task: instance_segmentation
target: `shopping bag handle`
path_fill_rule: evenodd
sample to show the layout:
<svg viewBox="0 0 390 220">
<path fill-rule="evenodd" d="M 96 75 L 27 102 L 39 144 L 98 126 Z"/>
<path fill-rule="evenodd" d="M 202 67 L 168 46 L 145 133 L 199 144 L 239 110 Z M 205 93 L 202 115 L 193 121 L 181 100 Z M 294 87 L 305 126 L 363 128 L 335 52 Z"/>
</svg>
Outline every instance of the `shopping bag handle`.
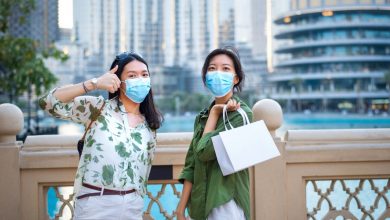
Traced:
<svg viewBox="0 0 390 220">
<path fill-rule="evenodd" d="M 245 111 L 241 108 L 240 108 L 236 110 L 240 113 L 244 120 L 244 125 L 249 124 L 251 123 Z"/>
<path fill-rule="evenodd" d="M 230 122 L 227 112 L 227 105 L 224 105 L 223 110 L 223 118 L 225 129 L 226 130 L 230 130 L 227 127 L 226 122 L 227 120 L 229 127 L 230 125 L 230 129 L 232 129 L 234 128 Z M 243 125 L 250 124 L 249 118 L 248 117 L 245 111 L 241 108 L 240 108 L 236 110 L 238 111 L 238 113 L 242 116 L 243 120 Z"/>
<path fill-rule="evenodd" d="M 228 117 L 227 110 L 227 105 L 224 105 L 223 110 L 223 123 L 224 121 L 225 130 L 229 130 L 234 128 L 230 122 Z M 227 121 L 230 127 L 230 129 L 228 129 L 226 125 L 226 121 Z"/>
</svg>

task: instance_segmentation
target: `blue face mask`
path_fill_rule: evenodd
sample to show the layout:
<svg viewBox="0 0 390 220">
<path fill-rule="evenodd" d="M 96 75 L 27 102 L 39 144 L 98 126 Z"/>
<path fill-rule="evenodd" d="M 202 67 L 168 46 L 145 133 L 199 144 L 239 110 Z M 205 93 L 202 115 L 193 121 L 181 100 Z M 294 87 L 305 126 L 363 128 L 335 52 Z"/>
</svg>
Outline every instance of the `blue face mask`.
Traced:
<svg viewBox="0 0 390 220">
<path fill-rule="evenodd" d="M 136 78 L 134 79 L 128 79 L 121 82 L 125 82 L 126 88 L 125 92 L 126 96 L 134 102 L 137 103 L 141 103 L 149 93 L 151 85 L 150 78 Z"/>
<path fill-rule="evenodd" d="M 206 86 L 211 92 L 215 97 L 222 97 L 228 94 L 231 90 L 233 86 L 233 83 L 234 73 L 229 72 L 213 71 L 211 72 L 207 72 L 206 75 L 206 80 L 205 82 Z"/>
</svg>

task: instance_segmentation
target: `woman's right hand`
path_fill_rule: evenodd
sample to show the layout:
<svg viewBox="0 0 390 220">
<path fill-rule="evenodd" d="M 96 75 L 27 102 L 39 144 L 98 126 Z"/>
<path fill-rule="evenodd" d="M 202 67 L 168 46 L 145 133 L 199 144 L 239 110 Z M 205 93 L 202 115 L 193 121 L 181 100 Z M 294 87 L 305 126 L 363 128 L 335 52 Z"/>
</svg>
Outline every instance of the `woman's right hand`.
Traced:
<svg viewBox="0 0 390 220">
<path fill-rule="evenodd" d="M 231 99 L 227 102 L 226 107 L 227 105 L 227 111 L 235 111 L 240 108 L 240 103 L 233 99 Z M 212 107 L 211 112 L 219 116 L 222 112 L 225 105 L 226 104 L 216 104 Z"/>
<path fill-rule="evenodd" d="M 113 93 L 115 92 L 120 88 L 121 82 L 120 80 L 115 73 L 117 71 L 118 67 L 118 65 L 115 66 L 115 67 L 108 72 L 98 78 L 97 89 L 105 90 L 111 92 L 109 93 Z"/>
</svg>

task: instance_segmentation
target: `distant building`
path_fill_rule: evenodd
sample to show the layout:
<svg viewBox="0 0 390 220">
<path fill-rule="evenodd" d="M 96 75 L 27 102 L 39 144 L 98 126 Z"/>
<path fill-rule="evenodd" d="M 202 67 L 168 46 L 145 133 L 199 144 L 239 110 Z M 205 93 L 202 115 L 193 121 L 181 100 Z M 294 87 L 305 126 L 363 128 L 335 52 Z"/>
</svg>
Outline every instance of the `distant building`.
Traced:
<svg viewBox="0 0 390 220">
<path fill-rule="evenodd" d="M 385 0 L 291 0 L 291 11 L 276 19 L 275 23 L 280 26 L 280 31 L 274 35 L 278 41 L 285 41 L 275 51 L 278 58 L 275 64 L 276 69 L 275 73 L 269 75 L 269 79 L 274 85 L 270 97 L 279 100 L 287 111 L 301 111 L 305 110 L 318 111 L 343 111 L 360 112 L 375 111 L 379 107 L 376 103 L 389 103 L 384 80 L 384 73 L 390 70 L 390 2 Z"/>
<path fill-rule="evenodd" d="M 199 79 L 194 79 L 192 75 L 192 70 L 188 68 L 179 66 L 169 66 L 171 67 L 166 66 L 161 68 L 155 68 L 151 69 L 151 79 L 153 87 L 153 93 L 163 96 L 169 96 L 176 91 L 180 91 L 190 93 L 193 91 L 194 80 L 201 81 L 200 76 Z"/>
<path fill-rule="evenodd" d="M 256 55 L 260 61 L 267 44 L 263 40 L 264 21 L 255 19 L 263 17 L 264 6 L 254 0 L 241 1 L 237 0 L 174 0 L 170 1 L 150 0 L 107 1 L 85 0 L 81 1 L 74 1 L 74 22 L 73 39 L 83 50 L 83 62 L 91 60 L 100 60 L 93 65 L 87 65 L 80 69 L 84 72 L 93 73 L 89 71 L 92 67 L 106 71 L 115 55 L 123 51 L 132 50 L 141 54 L 152 68 L 156 68 L 158 73 L 162 70 L 174 67 L 175 72 L 179 66 L 188 77 L 193 79 L 185 90 L 192 92 L 204 91 L 203 84 L 199 79 L 203 62 L 209 52 L 222 45 L 246 45 L 243 49 L 250 48 L 250 53 L 245 53 L 251 61 Z M 246 12 L 252 10 L 257 15 L 253 18 Z M 162 88 L 155 91 L 167 91 Z M 242 19 L 242 17 L 250 16 L 246 19 Z M 176 85 L 178 89 L 183 85 Z M 157 79 L 156 83 L 163 81 Z M 257 30 L 253 34 L 252 30 Z M 255 38 L 256 43 L 252 43 Z"/>
<path fill-rule="evenodd" d="M 9 30 L 11 35 L 17 37 L 25 37 L 33 39 L 39 42 L 39 46 L 42 48 L 46 48 L 52 44 L 59 39 L 58 12 L 58 0 L 35 0 L 35 9 L 33 10 L 26 16 L 25 23 L 21 24 L 19 22 L 19 18 L 23 13 L 15 9 L 13 11 L 12 9 L 9 26 Z"/>
</svg>

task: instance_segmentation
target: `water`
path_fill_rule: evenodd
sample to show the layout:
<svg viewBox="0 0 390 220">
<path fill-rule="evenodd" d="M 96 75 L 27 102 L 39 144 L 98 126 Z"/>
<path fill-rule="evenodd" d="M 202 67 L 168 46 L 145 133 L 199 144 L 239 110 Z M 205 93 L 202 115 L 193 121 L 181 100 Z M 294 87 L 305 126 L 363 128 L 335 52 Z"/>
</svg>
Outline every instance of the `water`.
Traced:
<svg viewBox="0 0 390 220">
<path fill-rule="evenodd" d="M 390 128 L 390 117 L 386 116 L 353 115 L 320 114 L 284 114 L 284 121 L 282 127 L 277 130 L 277 135 L 282 136 L 288 129 L 338 129 L 361 128 Z M 167 115 L 165 118 L 165 122 L 158 132 L 189 132 L 193 131 L 193 125 L 196 114 L 189 114 L 184 116 L 171 116 Z M 169 195 L 174 195 L 172 188 L 168 186 L 164 195 L 160 199 L 161 203 L 171 216 L 179 200 L 176 196 L 166 196 Z M 53 189 L 49 189 L 48 196 L 48 213 L 51 218 L 53 218 L 59 207 L 58 199 L 56 197 Z M 82 133 L 83 131 L 81 126 L 76 126 L 73 124 L 67 124 L 62 122 L 59 130 L 61 134 L 78 133 Z M 161 215 L 157 204 L 153 203 L 151 211 L 152 215 L 156 217 L 155 219 L 166 219 Z M 158 191 L 161 189 L 161 185 L 149 185 L 148 189 L 152 194 L 153 196 L 157 196 Z M 307 201 L 309 201 L 308 208 L 315 203 L 310 197 Z M 145 210 L 151 199 L 145 197 Z M 181 191 L 181 184 L 176 185 L 178 191 Z M 69 194 L 72 189 L 67 189 Z M 320 211 L 319 216 L 323 215 Z M 312 198 L 315 198 L 314 193 Z M 371 198 L 369 195 L 367 198 Z M 326 184 L 327 182 L 321 183 Z M 308 186 L 310 189 L 310 184 Z"/>
</svg>

